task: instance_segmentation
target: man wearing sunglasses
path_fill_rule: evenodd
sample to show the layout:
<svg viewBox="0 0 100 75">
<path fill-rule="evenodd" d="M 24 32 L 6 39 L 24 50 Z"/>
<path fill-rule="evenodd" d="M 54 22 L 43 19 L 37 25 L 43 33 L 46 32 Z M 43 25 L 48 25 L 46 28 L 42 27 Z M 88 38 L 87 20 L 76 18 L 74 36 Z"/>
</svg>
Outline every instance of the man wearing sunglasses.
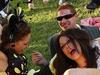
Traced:
<svg viewBox="0 0 100 75">
<path fill-rule="evenodd" d="M 96 39 L 96 38 L 100 37 L 100 32 L 98 28 L 86 26 L 76 24 L 77 18 L 78 18 L 75 8 L 71 5 L 67 3 L 62 4 L 64 5 L 59 6 L 58 11 L 58 16 L 56 18 L 57 22 L 58 20 L 59 26 L 60 27 L 62 31 L 64 31 L 68 29 L 74 28 L 78 28 L 84 30 L 89 33 L 92 37 L 92 39 Z M 57 36 L 60 34 L 58 33 L 50 37 L 48 41 L 49 41 L 49 49 L 53 58 L 54 54 L 55 56 L 56 50 L 56 41 L 55 41 Z"/>
<path fill-rule="evenodd" d="M 98 29 L 94 27 L 88 27 L 80 25 L 78 25 L 76 24 L 77 18 L 77 14 L 73 6 L 69 4 L 65 4 L 60 6 L 59 5 L 58 12 L 58 16 L 56 18 L 62 31 L 64 31 L 68 29 L 75 28 L 77 28 L 87 31 L 93 38 L 94 39 L 98 37 L 100 37 L 100 33 L 99 29 Z M 41 66 L 45 69 L 47 70 L 45 71 L 49 74 L 46 75 L 50 74 L 50 71 L 48 67 L 49 64 L 46 62 L 45 64 L 45 60 L 46 61 L 44 57 L 40 54 L 42 56 L 39 56 L 39 54 L 35 52 L 34 54 L 33 52 L 33 58 L 34 56 L 33 60 L 35 64 L 41 64 L 45 66 Z M 48 41 L 49 49 L 51 53 L 51 57 L 55 57 L 54 56 L 56 53 L 56 48 L 57 50 L 56 43 L 56 39 L 59 34 L 60 33 L 57 33 L 55 34 L 48 39 Z M 38 75 L 38 74 L 39 73 L 35 74 Z"/>
</svg>

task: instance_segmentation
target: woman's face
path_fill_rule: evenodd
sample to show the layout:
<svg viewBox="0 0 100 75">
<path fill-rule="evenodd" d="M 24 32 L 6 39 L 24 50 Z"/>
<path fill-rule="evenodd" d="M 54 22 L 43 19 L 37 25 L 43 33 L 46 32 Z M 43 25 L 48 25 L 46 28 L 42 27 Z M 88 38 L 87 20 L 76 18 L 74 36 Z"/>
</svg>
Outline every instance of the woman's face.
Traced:
<svg viewBox="0 0 100 75">
<path fill-rule="evenodd" d="M 69 58 L 73 60 L 78 60 L 82 55 L 82 51 L 80 46 L 78 42 L 76 40 L 75 42 L 76 46 L 75 47 L 71 41 L 70 41 L 68 37 L 64 36 L 61 36 L 59 40 L 60 47 L 61 47 L 64 54 Z"/>
<path fill-rule="evenodd" d="M 23 51 L 28 45 L 30 38 L 31 35 L 29 34 L 25 36 L 21 39 L 21 40 L 16 42 L 14 47 L 12 48 L 14 48 L 16 53 L 21 54 L 23 53 Z"/>
</svg>

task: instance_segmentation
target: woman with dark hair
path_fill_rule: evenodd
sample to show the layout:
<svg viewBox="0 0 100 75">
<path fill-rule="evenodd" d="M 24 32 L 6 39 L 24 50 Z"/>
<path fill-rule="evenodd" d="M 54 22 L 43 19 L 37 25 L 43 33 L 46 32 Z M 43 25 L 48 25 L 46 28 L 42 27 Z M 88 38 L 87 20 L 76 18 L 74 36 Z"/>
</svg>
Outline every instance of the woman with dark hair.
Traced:
<svg viewBox="0 0 100 75">
<path fill-rule="evenodd" d="M 29 71 L 28 70 L 27 63 L 27 59 L 25 55 L 24 54 L 24 50 L 27 46 L 28 48 L 29 39 L 30 41 L 31 32 L 30 28 L 27 23 L 28 22 L 26 22 L 23 20 L 21 15 L 19 16 L 12 14 L 10 14 L 7 19 L 8 19 L 8 22 L 3 26 L 3 30 L 1 31 L 2 33 L 1 38 L 0 42 L 1 40 L 0 47 L 0 67 L 1 65 L 0 70 L 0 72 L 3 72 L 4 74 L 5 75 L 34 75 L 32 74 L 37 75 L 52 75 L 49 73 L 51 73 L 48 66 L 47 66 L 43 69 L 42 69 L 38 72 L 35 73 L 35 71 L 33 69 Z M 42 59 L 42 58 L 41 54 L 37 52 L 36 54 L 38 55 L 38 58 L 36 58 L 37 61 L 39 57 L 41 59 L 38 61 L 37 62 L 43 63 L 39 61 L 43 60 Z M 0 75 L 4 75 L 2 74 L 0 73 Z M 33 58 L 35 58 L 34 56 Z"/>
<path fill-rule="evenodd" d="M 8 24 L 6 24 L 3 28 L 2 34 L 1 37 L 1 41 L 2 41 L 0 45 L 0 67 L 1 65 L 0 70 L 0 72 L 4 72 L 4 70 L 7 74 L 8 75 L 27 75 L 28 70 L 27 67 L 27 60 L 24 54 L 23 53 L 24 49 L 28 46 L 28 43 L 30 38 L 31 32 L 30 28 L 26 22 L 22 19 L 22 16 L 21 18 L 15 15 L 11 14 L 8 16 Z"/>
<path fill-rule="evenodd" d="M 88 33 L 85 32 L 85 31 L 78 29 L 70 29 L 66 31 L 63 31 L 57 38 L 57 46 L 56 44 L 57 48 L 57 55 L 53 63 L 53 65 L 55 69 L 55 74 L 53 75 L 63 75 L 64 71 L 71 68 L 95 68 L 99 67 L 97 65 L 96 59 L 97 60 L 96 52 L 97 50 L 96 48 L 92 48 L 91 43 L 92 43 L 91 39 L 92 40 L 88 34 Z"/>
</svg>

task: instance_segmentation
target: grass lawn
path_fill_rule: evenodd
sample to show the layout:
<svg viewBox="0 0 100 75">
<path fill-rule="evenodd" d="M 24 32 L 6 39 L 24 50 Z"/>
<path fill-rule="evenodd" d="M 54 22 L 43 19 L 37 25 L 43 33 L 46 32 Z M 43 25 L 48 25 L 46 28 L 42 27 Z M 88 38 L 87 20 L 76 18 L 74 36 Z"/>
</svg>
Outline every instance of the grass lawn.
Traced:
<svg viewBox="0 0 100 75">
<path fill-rule="evenodd" d="M 12 0 L 14 1 L 10 3 L 13 5 L 14 8 L 16 4 L 18 1 L 22 4 L 20 5 L 23 9 L 25 14 L 25 19 L 29 24 L 31 28 L 32 32 L 32 35 L 29 46 L 25 51 L 25 53 L 28 58 L 28 67 L 31 68 L 38 69 L 39 67 L 33 64 L 32 65 L 31 59 L 31 55 L 32 51 L 38 51 L 42 53 L 49 61 L 50 59 L 50 55 L 48 51 L 48 47 L 47 42 L 48 37 L 54 34 L 55 33 L 60 31 L 57 21 L 55 19 L 56 15 L 57 17 L 57 13 L 56 10 L 57 12 L 58 2 L 60 0 L 50 0 L 48 4 L 47 5 L 43 4 L 42 0 L 34 0 L 35 6 L 37 8 L 31 11 L 28 10 L 27 4 L 23 4 L 25 3 L 21 2 L 25 0 Z M 78 21 L 79 24 L 79 20 L 83 18 L 91 17 L 95 17 L 100 15 L 100 13 L 99 15 L 100 10 L 99 8 L 94 11 L 90 13 L 88 11 L 85 7 L 89 2 L 91 0 L 66 0 L 69 2 L 73 4 L 76 8 L 78 15 L 79 18 Z"/>
</svg>

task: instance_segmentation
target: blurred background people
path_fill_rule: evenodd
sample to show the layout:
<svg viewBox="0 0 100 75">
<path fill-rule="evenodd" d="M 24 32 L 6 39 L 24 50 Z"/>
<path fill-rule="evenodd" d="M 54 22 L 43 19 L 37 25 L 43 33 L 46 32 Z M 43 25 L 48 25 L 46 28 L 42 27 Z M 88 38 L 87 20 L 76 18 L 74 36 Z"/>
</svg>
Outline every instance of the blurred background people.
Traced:
<svg viewBox="0 0 100 75">
<path fill-rule="evenodd" d="M 58 4 L 60 5 L 67 1 L 68 0 L 59 0 L 59 3 Z"/>
<path fill-rule="evenodd" d="M 87 4 L 86 8 L 89 9 L 93 10 L 99 7 L 100 5 L 100 0 L 90 0 L 92 1 L 88 4 Z"/>
<path fill-rule="evenodd" d="M 29 10 L 31 10 L 35 9 L 34 3 L 33 0 L 28 0 L 28 6 Z"/>
<path fill-rule="evenodd" d="M 50 1 L 48 0 L 43 0 L 43 3 L 46 4 Z"/>
</svg>

